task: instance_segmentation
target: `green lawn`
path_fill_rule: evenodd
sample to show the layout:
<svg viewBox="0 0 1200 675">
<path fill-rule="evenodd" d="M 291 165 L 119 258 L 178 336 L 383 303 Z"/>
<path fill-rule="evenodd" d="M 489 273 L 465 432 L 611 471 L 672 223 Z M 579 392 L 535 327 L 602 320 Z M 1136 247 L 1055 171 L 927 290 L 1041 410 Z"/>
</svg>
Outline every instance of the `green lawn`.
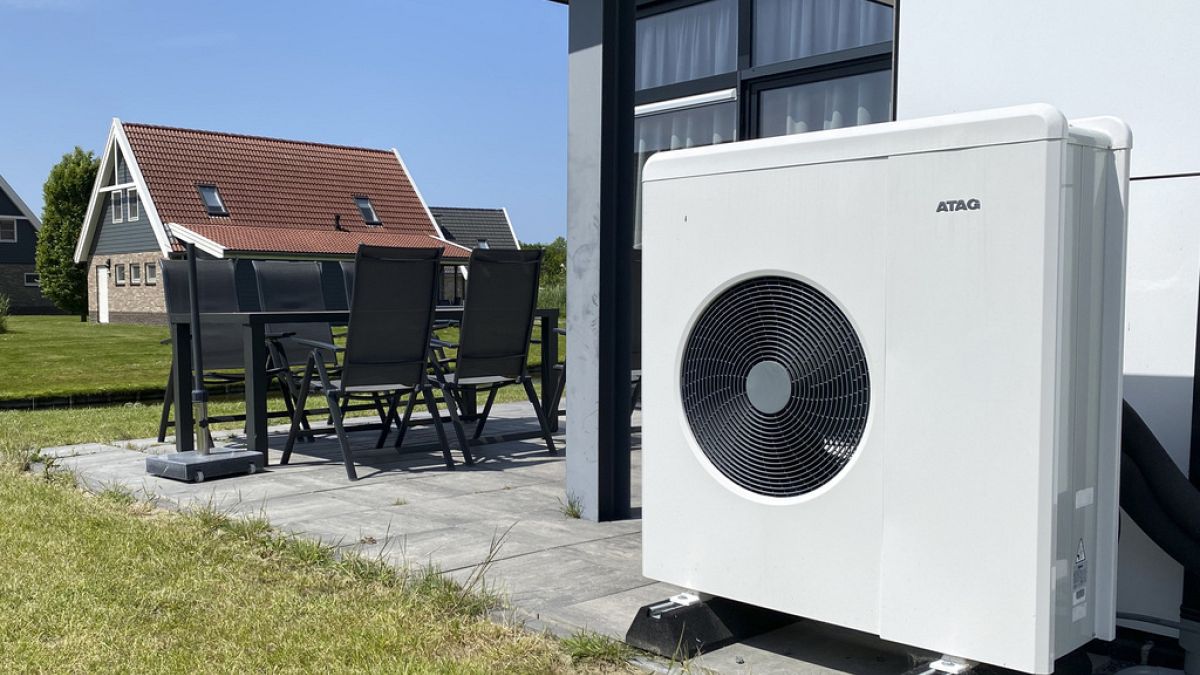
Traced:
<svg viewBox="0 0 1200 675">
<path fill-rule="evenodd" d="M 9 318 L 9 331 L 0 335 L 0 400 L 142 391 L 164 388 L 171 358 L 170 347 L 159 342 L 168 336 L 165 327 L 111 324 L 104 325 L 79 321 L 77 317 L 53 316 L 14 316 Z"/>
<path fill-rule="evenodd" d="M 9 333 L 0 334 L 0 401 L 9 400 L 162 390 L 165 384 L 171 358 L 170 346 L 159 344 L 168 335 L 165 327 L 80 322 L 77 317 L 49 316 L 15 316 L 9 318 Z M 540 345 L 533 344 L 528 362 L 540 365 Z M 518 400 L 523 397 L 511 387 L 501 400 Z M 457 329 L 441 331 L 443 339 L 457 341 Z M 566 336 L 559 336 L 559 359 L 565 358 Z"/>
</svg>

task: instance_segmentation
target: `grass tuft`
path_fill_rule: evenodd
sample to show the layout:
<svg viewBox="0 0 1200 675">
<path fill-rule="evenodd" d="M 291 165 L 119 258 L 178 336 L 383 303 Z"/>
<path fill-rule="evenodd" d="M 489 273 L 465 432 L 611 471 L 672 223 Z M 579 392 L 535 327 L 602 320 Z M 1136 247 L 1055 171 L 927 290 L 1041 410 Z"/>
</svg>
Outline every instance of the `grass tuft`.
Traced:
<svg viewBox="0 0 1200 675">
<path fill-rule="evenodd" d="M 591 631 L 581 631 L 561 640 L 561 644 L 573 663 L 578 664 L 584 663 L 594 665 L 623 666 L 638 653 L 634 649 L 625 643 Z"/>
<path fill-rule="evenodd" d="M 566 496 L 566 502 L 560 501 L 560 510 L 565 517 L 572 519 L 578 519 L 582 517 L 583 511 L 583 507 L 581 498 L 574 494 L 569 492 Z"/>
</svg>

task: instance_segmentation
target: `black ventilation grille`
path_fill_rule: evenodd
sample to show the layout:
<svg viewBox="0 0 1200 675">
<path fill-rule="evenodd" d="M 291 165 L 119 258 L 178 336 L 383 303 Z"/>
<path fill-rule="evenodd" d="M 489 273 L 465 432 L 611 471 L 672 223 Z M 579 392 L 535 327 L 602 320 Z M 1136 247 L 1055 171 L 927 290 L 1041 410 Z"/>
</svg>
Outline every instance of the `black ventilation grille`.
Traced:
<svg viewBox="0 0 1200 675">
<path fill-rule="evenodd" d="M 812 286 L 786 277 L 768 276 L 744 280 L 722 293 L 706 308 L 690 334 L 682 360 L 681 396 L 688 423 L 701 449 L 718 470 L 736 484 L 759 495 L 789 497 L 807 493 L 829 482 L 850 460 L 863 434 L 869 411 L 870 381 L 864 349 L 847 317 L 828 297 Z"/>
</svg>

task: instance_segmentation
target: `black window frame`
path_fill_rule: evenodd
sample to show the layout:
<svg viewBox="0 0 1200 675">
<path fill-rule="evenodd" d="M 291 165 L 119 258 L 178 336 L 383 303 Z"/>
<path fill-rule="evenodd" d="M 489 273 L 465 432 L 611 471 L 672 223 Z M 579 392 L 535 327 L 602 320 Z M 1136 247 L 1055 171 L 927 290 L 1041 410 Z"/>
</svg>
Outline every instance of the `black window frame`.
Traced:
<svg viewBox="0 0 1200 675">
<path fill-rule="evenodd" d="M 378 226 L 383 224 L 378 215 L 378 213 L 369 197 L 365 195 L 355 195 L 353 199 L 358 210 L 365 224 L 369 226 Z M 368 208 L 373 219 L 368 219 L 367 212 Z M 365 202 L 365 209 L 363 202 Z"/>
<path fill-rule="evenodd" d="M 11 222 L 12 228 L 12 238 L 0 238 L 0 243 L 18 243 L 20 237 L 19 233 L 20 227 L 18 218 L 0 218 L 0 223 L 7 225 Z"/>
<path fill-rule="evenodd" d="M 26 287 L 40 287 L 40 274 L 36 272 L 25 272 L 23 276 L 23 285 Z M 33 283 L 30 283 L 31 276 L 33 279 Z"/>
<path fill-rule="evenodd" d="M 209 217 L 229 217 L 228 207 L 224 199 L 221 195 L 218 186 L 214 183 L 197 183 L 196 187 L 199 198 Z M 211 189 L 219 204 L 219 209 L 209 204 L 205 198 L 204 189 Z"/>
<path fill-rule="evenodd" d="M 884 42 L 758 66 L 753 65 L 754 0 L 738 0 L 737 71 L 635 91 L 635 106 L 668 101 L 733 88 L 737 93 L 737 117 L 735 125 L 735 141 L 758 138 L 758 96 L 766 90 L 886 70 L 893 70 L 889 120 L 895 120 L 895 88 L 894 56 L 898 26 L 894 15 L 892 40 Z M 637 0 L 637 20 L 703 3 L 709 0 Z"/>
</svg>

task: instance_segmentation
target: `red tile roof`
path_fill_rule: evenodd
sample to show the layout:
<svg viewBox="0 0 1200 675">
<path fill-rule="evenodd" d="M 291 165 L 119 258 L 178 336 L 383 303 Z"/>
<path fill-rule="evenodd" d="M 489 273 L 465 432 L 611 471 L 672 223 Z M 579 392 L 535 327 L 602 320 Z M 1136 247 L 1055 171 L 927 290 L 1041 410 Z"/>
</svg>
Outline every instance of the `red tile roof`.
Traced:
<svg viewBox="0 0 1200 675">
<path fill-rule="evenodd" d="M 352 254 L 359 243 L 410 246 L 442 245 L 435 237 L 437 230 L 407 173 L 393 151 L 350 147 L 130 123 L 122 125 L 162 223 L 179 224 L 233 251 L 328 254 Z M 216 184 L 229 215 L 224 217 L 209 216 L 197 191 L 198 184 Z M 368 196 L 382 225 L 369 227 L 364 221 L 353 198 Z M 448 257 L 465 257 L 466 253 L 452 245 L 445 250 Z M 334 229 L 334 215 L 340 215 L 341 231 Z"/>
</svg>

